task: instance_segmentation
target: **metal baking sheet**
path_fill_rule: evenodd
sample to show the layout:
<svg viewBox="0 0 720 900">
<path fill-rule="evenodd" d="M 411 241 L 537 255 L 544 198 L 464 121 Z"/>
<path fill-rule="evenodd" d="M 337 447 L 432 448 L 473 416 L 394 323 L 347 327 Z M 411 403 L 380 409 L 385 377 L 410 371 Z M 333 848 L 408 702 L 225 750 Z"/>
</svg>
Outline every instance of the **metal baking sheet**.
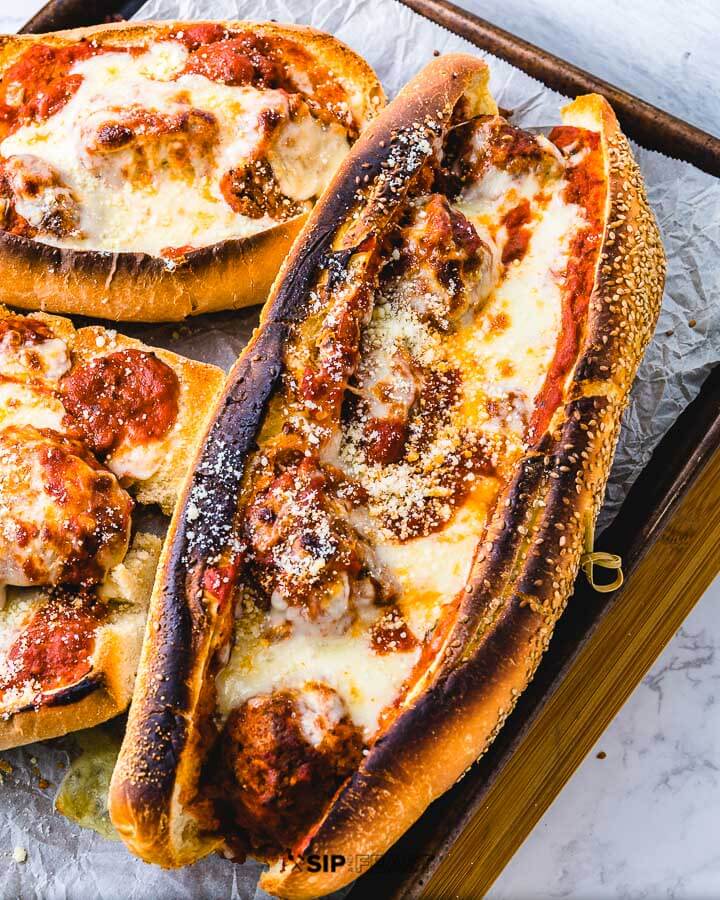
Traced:
<svg viewBox="0 0 720 900">
<path fill-rule="evenodd" d="M 374 891 L 385 897 L 417 896 L 466 822 L 481 805 L 488 790 L 510 758 L 523 733 L 558 688 L 565 671 L 607 611 L 621 599 L 622 592 L 600 596 L 592 593 L 581 579 L 556 631 L 553 642 L 535 677 L 490 750 L 461 783 L 434 804 L 419 821 L 373 869 L 356 882 L 349 896 L 358 900 Z M 626 133 L 646 147 L 689 162 L 708 173 L 720 177 L 720 140 L 598 79 L 588 73 L 443 0 L 402 0 L 408 7 L 481 48 L 507 60 L 555 90 L 570 95 L 594 91 L 604 94 L 611 102 Z M 686 409 L 662 441 L 631 490 L 612 527 L 612 547 L 607 536 L 600 536 L 597 548 L 622 553 L 627 583 L 642 558 L 649 552 L 681 498 L 720 445 L 720 365 L 710 375 L 697 398 Z M 22 30 L 36 32 L 88 25 L 130 16 L 139 8 L 142 0 L 102 0 L 89 6 L 84 0 L 51 0 Z"/>
</svg>

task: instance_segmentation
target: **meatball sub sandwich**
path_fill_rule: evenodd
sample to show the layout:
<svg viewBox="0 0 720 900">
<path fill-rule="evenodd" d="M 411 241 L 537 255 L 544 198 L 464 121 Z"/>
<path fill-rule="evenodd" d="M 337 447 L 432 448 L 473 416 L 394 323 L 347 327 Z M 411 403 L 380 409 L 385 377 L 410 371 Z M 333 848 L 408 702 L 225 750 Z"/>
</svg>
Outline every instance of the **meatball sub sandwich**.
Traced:
<svg viewBox="0 0 720 900">
<path fill-rule="evenodd" d="M 41 313 L 25 317 L 0 308 L 0 749 L 56 736 L 103 721 L 121 712 L 129 703 L 161 541 L 145 527 L 138 512 L 151 503 L 171 515 L 184 473 L 192 460 L 209 415 L 201 412 L 218 395 L 225 375 L 216 367 L 194 362 L 99 327 L 75 328 L 67 319 Z"/>
<path fill-rule="evenodd" d="M 177 320 L 193 314 L 263 302 L 281 262 L 309 211 L 361 130 L 382 106 L 385 96 L 373 72 L 364 61 L 333 37 L 308 28 L 241 22 L 162 22 L 107 25 L 52 34 L 0 36 L 0 301 L 26 308 L 91 315 L 120 320 Z"/>
</svg>

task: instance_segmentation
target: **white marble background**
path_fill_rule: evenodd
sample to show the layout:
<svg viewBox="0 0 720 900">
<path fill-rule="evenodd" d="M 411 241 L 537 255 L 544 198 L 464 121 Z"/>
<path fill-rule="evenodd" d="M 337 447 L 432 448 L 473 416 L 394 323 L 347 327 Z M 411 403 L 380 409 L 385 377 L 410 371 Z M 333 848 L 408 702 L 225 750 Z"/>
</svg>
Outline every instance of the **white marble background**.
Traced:
<svg viewBox="0 0 720 900">
<path fill-rule="evenodd" d="M 716 579 L 669 645 L 489 892 L 492 900 L 541 900 L 564 897 L 591 900 L 606 898 L 713 900 L 720 897 L 720 580 Z M 720 0 L 506 0 L 456 0 L 482 17 L 715 134 L 720 134 Z M 35 0 L 0 0 L 0 31 L 14 31 L 43 4 Z"/>
</svg>

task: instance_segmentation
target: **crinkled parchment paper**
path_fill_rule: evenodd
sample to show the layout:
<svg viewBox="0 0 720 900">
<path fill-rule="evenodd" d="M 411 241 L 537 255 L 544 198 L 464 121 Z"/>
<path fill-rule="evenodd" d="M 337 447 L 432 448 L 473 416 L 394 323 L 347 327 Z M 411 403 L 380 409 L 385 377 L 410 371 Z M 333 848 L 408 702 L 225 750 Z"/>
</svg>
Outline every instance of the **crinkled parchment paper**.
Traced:
<svg viewBox="0 0 720 900">
<path fill-rule="evenodd" d="M 658 330 L 642 364 L 626 416 L 601 523 L 607 526 L 661 437 L 699 390 L 710 369 L 720 358 L 720 182 L 687 164 L 635 146 L 636 152 L 663 235 L 669 263 L 667 285 Z M 178 872 L 164 872 L 132 858 L 122 846 L 78 828 L 52 812 L 52 801 L 61 773 L 56 766 L 67 756 L 60 747 L 72 744 L 68 741 L 18 750 L 4 756 L 15 768 L 0 787 L 3 799 L 0 811 L 0 887 L 3 897 L 82 898 L 216 898 L 249 898 L 262 895 L 256 888 L 259 867 L 252 863 L 237 867 L 215 857 Z M 390 97 L 437 52 L 464 51 L 478 54 L 478 49 L 392 0 L 182 0 L 150 0 L 139 13 L 140 18 L 209 18 L 274 19 L 308 24 L 333 33 L 367 58 L 380 77 Z M 257 321 L 257 311 L 198 318 L 182 325 L 122 327 L 123 331 L 194 357 L 229 367 Z M 494 94 L 502 107 L 513 110 L 517 124 L 544 125 L 556 123 L 563 98 L 503 61 L 489 56 Z M 15 846 L 28 850 L 26 863 L 14 863 L 11 852 Z M 38 767 L 53 786 L 39 787 Z"/>
</svg>

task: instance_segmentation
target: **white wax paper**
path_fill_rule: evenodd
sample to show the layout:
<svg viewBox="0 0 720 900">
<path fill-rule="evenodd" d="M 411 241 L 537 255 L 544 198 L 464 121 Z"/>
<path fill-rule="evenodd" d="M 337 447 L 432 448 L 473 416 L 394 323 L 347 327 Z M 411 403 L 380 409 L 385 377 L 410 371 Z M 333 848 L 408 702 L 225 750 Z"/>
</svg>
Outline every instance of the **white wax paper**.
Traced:
<svg viewBox="0 0 720 900">
<path fill-rule="evenodd" d="M 687 164 L 635 146 L 650 198 L 662 231 L 669 262 L 667 285 L 658 330 L 642 364 L 626 416 L 600 524 L 608 524 L 661 437 L 699 390 L 710 369 L 720 358 L 720 182 Z M 0 787 L 4 800 L 0 814 L 0 878 L 2 897 L 42 898 L 46 900 L 73 900 L 92 897 L 101 900 L 163 900 L 167 898 L 249 898 L 265 896 L 256 887 L 260 866 L 251 862 L 239 867 L 215 857 L 178 872 L 166 872 L 136 860 L 120 845 L 78 828 L 51 810 L 70 739 L 4 753 L 14 768 Z M 514 121 L 522 125 L 547 125 L 559 121 L 558 109 L 567 98 L 550 91 L 529 76 L 428 21 L 393 0 L 251 0 L 149 0 L 137 18 L 233 18 L 306 23 L 335 34 L 370 61 L 390 97 L 437 52 L 466 51 L 487 57 L 492 73 L 492 90 L 501 107 L 514 110 Z M 180 325 L 122 327 L 123 331 L 187 355 L 229 367 L 257 322 L 257 310 L 199 318 Z M 12 860 L 13 847 L 27 849 L 27 862 L 19 863 Z M 37 766 L 52 786 L 39 788 Z"/>
</svg>

